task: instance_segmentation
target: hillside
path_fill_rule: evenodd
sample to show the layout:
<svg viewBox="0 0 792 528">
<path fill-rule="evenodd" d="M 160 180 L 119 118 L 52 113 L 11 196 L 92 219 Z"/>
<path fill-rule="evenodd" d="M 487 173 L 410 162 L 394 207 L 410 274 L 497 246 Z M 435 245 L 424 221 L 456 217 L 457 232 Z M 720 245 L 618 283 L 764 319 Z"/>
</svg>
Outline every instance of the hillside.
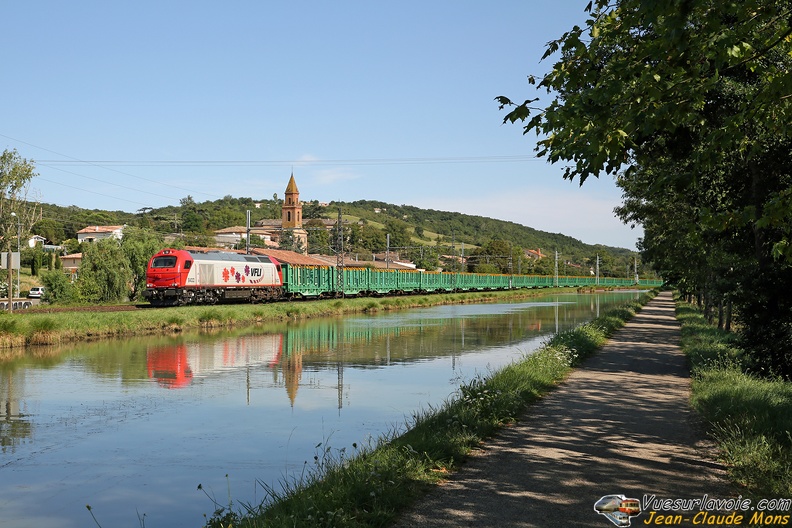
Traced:
<svg viewBox="0 0 792 528">
<path fill-rule="evenodd" d="M 332 207 L 341 206 L 344 214 L 354 215 L 372 222 L 383 223 L 383 216 L 402 220 L 413 227 L 420 227 L 426 232 L 432 232 L 443 236 L 450 242 L 451 237 L 455 237 L 455 242 L 475 246 L 481 246 L 494 239 L 503 239 L 527 249 L 541 248 L 547 254 L 556 251 L 565 255 L 589 255 L 598 251 L 605 251 L 612 255 L 624 257 L 633 256 L 635 252 L 622 248 L 618 248 L 601 245 L 590 245 L 566 235 L 541 231 L 512 222 L 459 213 L 425 209 L 404 205 L 395 205 L 377 201 L 333 202 Z"/>
<path fill-rule="evenodd" d="M 560 272 L 584 273 L 594 266 L 599 255 L 602 275 L 630 276 L 635 253 L 627 249 L 587 244 L 566 235 L 541 231 L 512 222 L 477 216 L 367 200 L 351 202 L 334 202 L 323 208 L 317 201 L 303 203 L 304 223 L 316 218 L 336 219 L 339 206 L 346 221 L 364 226 L 356 229 L 358 248 L 347 248 L 364 252 L 385 251 L 385 233 L 403 230 L 407 235 L 407 242 L 401 245 L 434 247 L 439 254 L 450 254 L 452 245 L 458 255 L 464 245 L 466 255 L 496 241 L 507 242 L 509 246 L 535 250 L 539 249 L 553 261 L 555 252 L 559 253 Z M 135 213 L 116 211 L 92 210 L 43 204 L 43 218 L 33 230 L 56 244 L 76 237 L 76 232 L 89 225 L 129 225 L 151 229 L 162 234 L 177 232 L 196 239 L 205 239 L 216 229 L 245 224 L 246 211 L 251 210 L 251 221 L 280 217 L 281 200 L 276 198 L 257 200 L 227 196 L 220 200 L 197 203 L 190 197 L 181 200 L 179 205 L 156 209 L 143 209 Z M 549 261 L 538 272 L 548 273 Z M 579 266 L 565 269 L 567 264 Z"/>
</svg>

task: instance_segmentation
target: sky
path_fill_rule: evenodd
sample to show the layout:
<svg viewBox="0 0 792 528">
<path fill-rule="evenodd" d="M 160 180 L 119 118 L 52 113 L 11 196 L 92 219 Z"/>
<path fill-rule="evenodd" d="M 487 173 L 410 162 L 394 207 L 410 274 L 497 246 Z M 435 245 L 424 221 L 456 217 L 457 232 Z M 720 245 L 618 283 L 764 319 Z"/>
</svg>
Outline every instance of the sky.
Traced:
<svg viewBox="0 0 792 528">
<path fill-rule="evenodd" d="M 502 219 L 552 233 L 563 233 L 587 243 L 634 249 L 642 230 L 623 225 L 612 212 L 622 199 L 611 175 L 588 179 L 582 187 L 562 178 L 563 167 L 535 157 L 536 135 L 524 135 L 520 124 L 504 124 L 495 96 L 505 95 L 517 101 L 545 95 L 527 84 L 527 75 L 547 72 L 554 60 L 540 61 L 547 43 L 585 21 L 586 0 L 420 1 L 381 2 L 361 1 L 140 1 L 132 2 L 34 0 L 4 4 L 0 44 L 4 52 L 3 110 L 0 122 L 0 150 L 13 149 L 36 164 L 38 176 L 31 181 L 30 196 L 48 204 L 130 212 L 176 204 L 188 195 L 198 202 L 230 196 L 262 199 L 282 196 L 293 172 L 302 200 L 337 201 L 372 200 Z"/>
</svg>

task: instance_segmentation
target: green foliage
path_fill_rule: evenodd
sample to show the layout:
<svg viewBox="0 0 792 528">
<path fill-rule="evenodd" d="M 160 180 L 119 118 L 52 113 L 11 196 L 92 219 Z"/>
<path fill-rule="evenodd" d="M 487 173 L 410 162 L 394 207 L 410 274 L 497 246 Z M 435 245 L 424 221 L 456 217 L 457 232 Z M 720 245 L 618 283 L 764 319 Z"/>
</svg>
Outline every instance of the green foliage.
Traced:
<svg viewBox="0 0 792 528">
<path fill-rule="evenodd" d="M 511 273 L 513 269 L 512 265 L 514 261 L 513 246 L 507 241 L 496 239 L 471 252 L 467 260 L 468 262 L 469 270 L 479 273 L 499 273 L 506 274 Z M 521 251 L 516 252 L 519 255 Z"/>
<path fill-rule="evenodd" d="M 279 249 L 290 250 L 299 253 L 303 253 L 306 249 L 300 237 L 296 236 L 292 230 L 284 230 L 281 234 L 279 242 Z"/>
<path fill-rule="evenodd" d="M 417 268 L 431 271 L 436 270 L 439 266 L 439 256 L 436 248 L 421 246 L 410 250 L 406 253 L 409 259 L 415 264 Z"/>
<path fill-rule="evenodd" d="M 126 300 L 130 295 L 129 285 L 133 277 L 129 262 L 121 247 L 121 243 L 117 239 L 109 238 L 88 244 L 84 244 L 78 278 L 76 283 L 82 301 L 90 303 L 105 302 L 115 302 Z"/>
<path fill-rule="evenodd" d="M 224 321 L 224 317 L 221 312 L 221 311 L 215 308 L 208 308 L 201 311 L 198 317 L 198 321 L 203 325 L 211 325 L 220 324 Z"/>
<path fill-rule="evenodd" d="M 132 279 L 131 284 L 130 299 L 139 300 L 146 287 L 145 280 L 148 263 L 152 256 L 165 247 L 162 237 L 158 234 L 149 230 L 128 226 L 124 231 L 121 243 L 121 248 L 128 264 Z"/>
<path fill-rule="evenodd" d="M 332 254 L 332 251 L 330 247 L 330 233 L 325 229 L 324 224 L 321 220 L 314 218 L 304 223 L 303 226 L 306 230 L 308 234 L 308 249 L 310 253 L 328 254 Z"/>
<path fill-rule="evenodd" d="M 5 251 L 16 250 L 20 240 L 28 235 L 32 226 L 41 219 L 41 211 L 37 202 L 29 200 L 27 196 L 30 182 L 36 175 L 34 163 L 20 156 L 15 149 L 10 151 L 6 149 L 0 155 L 0 240 Z"/>
<path fill-rule="evenodd" d="M 71 238 L 63 241 L 62 246 L 64 247 L 64 251 L 66 255 L 79 253 L 81 250 L 81 245 L 76 238 Z"/>
<path fill-rule="evenodd" d="M 502 272 L 498 266 L 494 264 L 485 262 L 480 262 L 478 263 L 468 265 L 473 267 L 471 271 L 475 273 L 494 274 L 498 274 Z"/>
<path fill-rule="evenodd" d="M 229 206 L 225 206 L 210 213 L 208 221 L 208 226 L 212 229 L 220 229 L 235 226 L 244 226 L 246 222 L 246 217 L 244 213 Z"/>
<path fill-rule="evenodd" d="M 64 240 L 66 231 L 63 222 L 55 220 L 51 218 L 44 218 L 37 223 L 36 223 L 32 230 L 32 233 L 40 235 L 49 241 L 55 244 L 59 244 Z"/>
<path fill-rule="evenodd" d="M 642 257 L 687 294 L 699 296 L 709 318 L 717 309 L 723 325 L 727 327 L 732 307 L 746 348 L 752 354 L 756 371 L 792 379 L 792 288 L 792 151 L 790 75 L 792 64 L 792 11 L 787 0 L 752 0 L 714 4 L 708 0 L 674 0 L 663 2 L 594 0 L 586 26 L 574 28 L 549 44 L 545 57 L 559 56 L 548 75 L 531 81 L 555 97 L 544 109 L 532 109 L 533 99 L 517 105 L 505 97 L 497 98 L 502 108 L 510 108 L 504 122 L 524 121 L 524 132 L 538 133 L 537 152 L 552 162 L 566 162 L 564 177 L 582 182 L 601 173 L 616 174 L 626 202 L 616 211 L 625 222 L 643 225 Z"/>
<path fill-rule="evenodd" d="M 51 332 L 57 329 L 59 325 L 58 321 L 56 319 L 49 317 L 39 317 L 31 319 L 28 326 L 30 331 L 34 333 L 46 333 Z"/>
<path fill-rule="evenodd" d="M 410 236 L 407 227 L 407 223 L 401 220 L 393 218 L 387 218 L 385 221 L 385 225 L 384 230 L 386 235 L 390 235 L 390 248 L 405 248 L 412 245 Z"/>
<path fill-rule="evenodd" d="M 12 315 L 5 311 L 0 314 L 0 333 L 10 334 L 14 334 L 19 332 L 19 328 L 18 319 L 14 318 Z"/>
<path fill-rule="evenodd" d="M 702 313 L 691 305 L 678 303 L 677 315 L 682 324 L 682 348 L 691 361 L 693 373 L 692 404 L 710 424 L 721 454 L 734 480 L 745 487 L 744 495 L 758 498 L 773 497 L 789 497 L 792 493 L 792 439 L 789 432 L 792 428 L 792 386 L 783 380 L 760 378 L 746 371 L 750 361 L 733 336 L 707 323 Z"/>
<path fill-rule="evenodd" d="M 558 249 L 560 262 L 569 261 L 581 265 L 590 254 L 610 255 L 611 267 L 601 266 L 601 276 L 624 276 L 626 268 L 632 265 L 635 253 L 627 249 L 585 244 L 568 236 L 540 231 L 511 222 L 457 213 L 421 209 L 412 206 L 396 205 L 375 201 L 357 201 L 349 203 L 338 202 L 333 205 L 341 205 L 345 213 L 361 219 L 363 226 L 351 225 L 350 251 L 383 252 L 385 247 L 384 235 L 387 229 L 378 229 L 373 223 L 386 224 L 390 221 L 403 222 L 407 225 L 420 225 L 424 234 L 431 232 L 440 234 L 435 245 L 439 255 L 460 255 L 464 243 L 466 256 L 476 250 L 476 246 L 484 246 L 495 240 L 511 242 L 513 252 L 512 265 L 514 272 L 544 274 L 553 274 L 554 261 L 551 257 L 537 262 L 520 255 L 518 249 L 542 249 L 546 255 Z M 639 273 L 643 276 L 654 276 L 650 270 L 639 263 Z M 454 262 L 450 261 L 443 264 L 447 268 L 453 268 Z M 409 246 L 416 246 L 416 241 L 411 239 Z M 509 252 L 496 254 L 507 256 Z M 375 213 L 375 208 L 382 212 Z"/>
<path fill-rule="evenodd" d="M 79 302 L 79 292 L 75 284 L 71 283 L 69 277 L 61 271 L 57 270 L 43 272 L 40 277 L 45 288 L 45 300 L 54 304 L 73 304 Z"/>
<path fill-rule="evenodd" d="M 303 219 L 307 220 L 314 219 L 320 219 L 324 217 L 325 213 L 325 207 L 320 206 L 318 200 L 312 200 L 314 201 L 304 202 L 303 205 Z"/>
<path fill-rule="evenodd" d="M 366 222 L 362 226 L 355 225 L 351 226 L 350 241 L 352 251 L 382 252 L 386 246 L 386 232 L 373 226 Z"/>
</svg>

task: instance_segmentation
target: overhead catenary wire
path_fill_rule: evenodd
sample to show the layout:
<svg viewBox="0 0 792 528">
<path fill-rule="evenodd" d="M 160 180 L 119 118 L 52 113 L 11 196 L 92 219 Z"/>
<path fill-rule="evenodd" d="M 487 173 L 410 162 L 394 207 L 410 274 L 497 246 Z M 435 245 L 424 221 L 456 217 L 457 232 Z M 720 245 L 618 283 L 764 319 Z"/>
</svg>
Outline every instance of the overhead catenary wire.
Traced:
<svg viewBox="0 0 792 528">
<path fill-rule="evenodd" d="M 284 160 L 74 160 L 42 160 L 38 162 L 54 165 L 75 165 L 80 164 L 104 166 L 144 166 L 148 167 L 187 166 L 281 166 L 308 165 L 387 165 L 410 164 L 475 163 L 500 163 L 534 161 L 543 159 L 534 155 L 513 155 L 511 156 L 477 156 L 455 157 L 426 157 L 404 158 L 358 158 L 336 159 Z"/>
<path fill-rule="evenodd" d="M 175 203 L 181 199 L 111 181 L 66 170 L 59 167 L 94 167 L 148 183 L 145 187 L 150 188 L 166 187 L 186 192 L 188 196 L 199 195 L 214 199 L 220 198 L 218 194 L 208 193 L 176 185 L 160 179 L 155 180 L 118 170 L 112 167 L 231 167 L 300 166 L 332 166 L 345 165 L 354 166 L 377 165 L 460 164 L 493 163 L 520 163 L 542 159 L 535 155 L 503 155 L 448 157 L 362 158 L 332 159 L 262 160 L 95 160 L 85 160 L 43 147 L 0 133 L 1 137 L 51 153 L 66 159 L 47 159 L 34 161 L 41 166 L 124 190 L 164 199 Z M 38 176 L 39 180 L 87 193 L 148 208 L 150 204 L 130 199 L 128 193 L 124 196 L 113 195 L 69 184 Z"/>
</svg>

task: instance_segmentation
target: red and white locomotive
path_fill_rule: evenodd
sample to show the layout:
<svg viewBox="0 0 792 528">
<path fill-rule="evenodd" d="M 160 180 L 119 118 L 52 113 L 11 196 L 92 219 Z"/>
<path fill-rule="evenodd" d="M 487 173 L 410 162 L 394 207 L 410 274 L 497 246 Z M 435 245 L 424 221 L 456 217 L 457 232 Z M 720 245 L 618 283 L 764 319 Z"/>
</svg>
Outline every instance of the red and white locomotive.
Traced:
<svg viewBox="0 0 792 528">
<path fill-rule="evenodd" d="M 252 255 L 218 251 L 203 252 L 171 249 L 164 249 L 156 254 L 150 259 L 147 270 L 145 298 L 155 306 L 169 306 L 189 304 L 209 304 L 234 301 L 260 302 L 281 298 L 283 284 L 281 266 L 277 260 L 268 256 Z"/>
</svg>

